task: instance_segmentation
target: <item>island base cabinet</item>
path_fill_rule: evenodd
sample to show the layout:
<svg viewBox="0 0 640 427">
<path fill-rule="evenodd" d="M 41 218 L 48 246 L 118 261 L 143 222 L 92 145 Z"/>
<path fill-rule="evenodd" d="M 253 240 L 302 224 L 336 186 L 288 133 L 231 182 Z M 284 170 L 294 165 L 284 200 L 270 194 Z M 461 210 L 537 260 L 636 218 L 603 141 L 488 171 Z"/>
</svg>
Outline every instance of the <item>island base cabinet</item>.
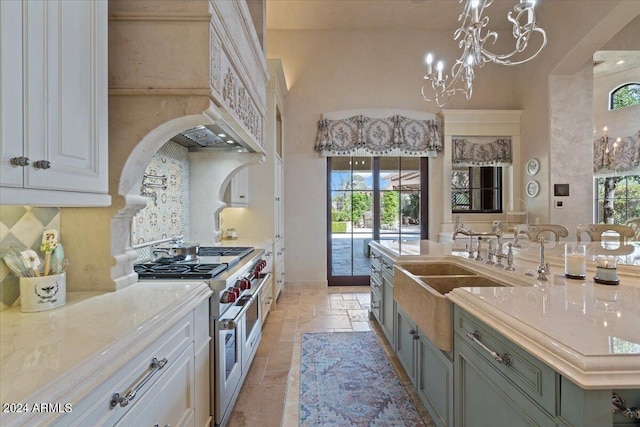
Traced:
<svg viewBox="0 0 640 427">
<path fill-rule="evenodd" d="M 493 367 L 484 359 L 478 356 L 472 348 L 456 336 L 454 346 L 454 361 L 455 365 L 454 374 L 455 393 L 454 398 L 455 413 L 454 420 L 456 427 L 497 427 L 556 426 L 556 422 L 544 411 L 515 388 L 506 377 L 496 373 Z"/>
<path fill-rule="evenodd" d="M 418 348 L 418 356 L 417 379 L 416 389 L 420 398 L 429 412 L 433 420 L 438 427 L 447 427 L 452 426 L 453 414 L 453 364 L 447 355 L 433 345 L 429 339 L 421 333 L 419 333 Z"/>
<path fill-rule="evenodd" d="M 409 316 L 398 306 L 396 313 L 396 354 L 406 373 L 414 385 L 416 384 L 416 344 L 415 342 L 418 337 L 417 328 Z"/>
<path fill-rule="evenodd" d="M 146 393 L 138 403 L 136 410 L 129 413 L 118 422 L 117 426 L 152 426 L 193 427 L 195 422 L 194 415 L 194 368 L 193 345 L 190 345 L 173 363 L 165 374 L 168 378 L 164 379 L 161 386 L 151 393 Z"/>
<path fill-rule="evenodd" d="M 396 307 L 396 303 L 393 297 L 393 277 L 383 272 L 382 277 L 382 287 L 381 292 L 382 304 L 381 319 L 378 319 L 382 330 L 392 348 L 395 348 L 394 323 L 394 319 L 396 315 L 397 308 Z"/>
</svg>

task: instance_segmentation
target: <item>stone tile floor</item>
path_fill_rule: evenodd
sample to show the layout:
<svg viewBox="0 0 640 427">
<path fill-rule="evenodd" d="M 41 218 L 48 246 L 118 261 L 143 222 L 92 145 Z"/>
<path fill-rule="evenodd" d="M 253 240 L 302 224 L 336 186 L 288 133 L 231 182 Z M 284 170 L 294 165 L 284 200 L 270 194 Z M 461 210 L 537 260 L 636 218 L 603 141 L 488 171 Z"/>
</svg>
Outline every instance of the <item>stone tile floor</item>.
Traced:
<svg viewBox="0 0 640 427">
<path fill-rule="evenodd" d="M 300 346 L 302 332 L 375 331 L 382 345 L 428 427 L 434 426 L 426 410 L 420 401 L 411 383 L 376 322 L 368 320 L 368 312 L 370 305 L 370 291 L 368 286 L 360 287 L 351 286 L 341 287 L 331 287 L 307 284 L 287 284 L 276 304 L 275 309 L 271 311 L 264 325 L 262 340 L 228 423 L 229 427 L 253 426 L 260 427 L 298 427 L 299 407 Z"/>
</svg>

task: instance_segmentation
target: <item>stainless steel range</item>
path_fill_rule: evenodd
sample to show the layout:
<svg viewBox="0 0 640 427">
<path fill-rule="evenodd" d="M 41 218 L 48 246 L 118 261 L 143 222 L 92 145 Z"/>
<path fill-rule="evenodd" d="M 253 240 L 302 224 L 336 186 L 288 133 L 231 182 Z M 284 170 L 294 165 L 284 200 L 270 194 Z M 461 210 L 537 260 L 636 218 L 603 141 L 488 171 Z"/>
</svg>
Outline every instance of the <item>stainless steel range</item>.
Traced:
<svg viewBox="0 0 640 427">
<path fill-rule="evenodd" d="M 168 262 L 164 259 L 158 259 L 153 262 L 140 263 L 133 266 L 140 280 L 189 280 L 206 281 L 213 291 L 210 301 L 211 371 L 211 413 L 216 426 L 225 426 L 261 339 L 261 308 L 259 292 L 271 279 L 271 274 L 260 273 L 267 263 L 263 260 L 264 250 L 247 247 L 199 247 L 197 256 L 189 261 L 181 260 Z"/>
</svg>

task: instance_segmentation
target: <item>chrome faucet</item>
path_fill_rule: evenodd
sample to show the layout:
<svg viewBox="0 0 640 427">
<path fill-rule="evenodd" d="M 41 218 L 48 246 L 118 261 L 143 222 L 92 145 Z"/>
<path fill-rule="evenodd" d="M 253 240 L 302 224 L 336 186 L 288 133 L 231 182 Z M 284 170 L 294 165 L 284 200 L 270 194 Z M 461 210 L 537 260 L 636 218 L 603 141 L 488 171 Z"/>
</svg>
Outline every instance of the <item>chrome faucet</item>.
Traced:
<svg viewBox="0 0 640 427">
<path fill-rule="evenodd" d="M 506 258 L 506 257 L 503 251 L 503 246 L 502 231 L 498 228 L 495 233 L 496 235 L 497 245 L 495 253 L 496 260 L 495 267 L 500 268 L 505 267 L 502 263 L 502 259 Z"/>
<path fill-rule="evenodd" d="M 537 269 L 538 275 L 537 280 L 542 281 L 546 281 L 548 280 L 546 275 L 550 273 L 549 264 L 548 262 L 545 262 L 544 249 L 544 244 L 546 243 L 546 239 L 543 237 L 539 237 L 538 241 L 540 245 L 539 258 L 539 264 Z"/>
<path fill-rule="evenodd" d="M 460 217 L 458 216 L 456 220 L 454 231 L 452 237 L 454 241 L 456 237 L 459 233 L 460 234 L 470 237 L 476 237 L 481 236 L 483 237 L 488 236 L 499 237 L 499 239 L 502 239 L 502 232 L 499 228 L 494 231 L 490 232 L 475 232 L 470 228 L 466 230 L 460 222 Z"/>
</svg>

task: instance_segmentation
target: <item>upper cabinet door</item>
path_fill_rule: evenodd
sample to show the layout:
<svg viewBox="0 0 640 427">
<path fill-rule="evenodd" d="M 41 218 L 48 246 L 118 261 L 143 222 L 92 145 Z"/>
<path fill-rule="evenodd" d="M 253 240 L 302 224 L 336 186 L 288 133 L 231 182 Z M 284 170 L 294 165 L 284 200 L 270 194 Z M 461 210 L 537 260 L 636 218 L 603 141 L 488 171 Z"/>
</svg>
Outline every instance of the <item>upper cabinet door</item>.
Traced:
<svg viewBox="0 0 640 427">
<path fill-rule="evenodd" d="M 22 25 L 22 3 L 15 1 L 0 1 L 0 149 L 0 182 L 6 186 L 19 187 L 23 186 L 23 176 L 24 168 L 19 166 L 12 166 L 11 159 L 15 162 L 24 157 L 23 142 L 23 129 L 22 76 L 23 72 Z"/>
<path fill-rule="evenodd" d="M 25 111 L 25 153 L 33 162 L 26 177 L 25 187 L 86 192 L 108 193 L 107 163 L 107 2 L 96 0 L 85 1 L 65 0 L 40 0 L 26 2 L 24 21 L 26 25 L 24 45 L 26 77 L 24 81 Z"/>
<path fill-rule="evenodd" d="M 3 204 L 23 204 L 41 206 L 103 206 L 111 204 L 108 190 L 107 17 L 107 2 L 102 0 L 29 0 L 29 1 L 0 1 L 0 103 L 0 182 Z"/>
</svg>

